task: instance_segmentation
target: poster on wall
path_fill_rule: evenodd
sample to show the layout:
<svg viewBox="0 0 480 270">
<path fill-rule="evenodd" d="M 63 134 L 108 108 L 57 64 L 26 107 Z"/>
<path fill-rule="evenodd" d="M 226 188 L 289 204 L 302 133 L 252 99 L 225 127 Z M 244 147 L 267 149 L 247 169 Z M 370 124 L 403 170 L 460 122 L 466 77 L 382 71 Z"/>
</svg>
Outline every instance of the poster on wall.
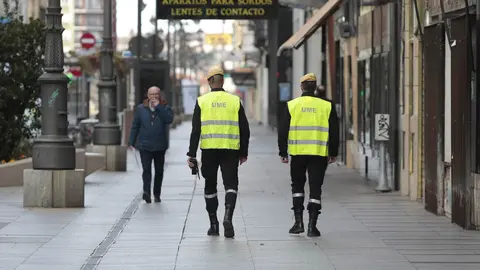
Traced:
<svg viewBox="0 0 480 270">
<path fill-rule="evenodd" d="M 375 140 L 378 141 L 389 141 L 389 124 L 390 126 L 389 118 L 389 114 L 375 114 Z"/>
<path fill-rule="evenodd" d="M 279 101 L 284 101 L 284 102 L 292 100 L 291 99 L 291 83 L 279 83 Z"/>
<path fill-rule="evenodd" d="M 199 91 L 199 85 L 198 85 L 193 82 L 189 80 L 182 80 L 182 89 L 183 99 L 184 111 L 185 115 L 193 115 L 194 108 L 198 97 Z"/>
</svg>

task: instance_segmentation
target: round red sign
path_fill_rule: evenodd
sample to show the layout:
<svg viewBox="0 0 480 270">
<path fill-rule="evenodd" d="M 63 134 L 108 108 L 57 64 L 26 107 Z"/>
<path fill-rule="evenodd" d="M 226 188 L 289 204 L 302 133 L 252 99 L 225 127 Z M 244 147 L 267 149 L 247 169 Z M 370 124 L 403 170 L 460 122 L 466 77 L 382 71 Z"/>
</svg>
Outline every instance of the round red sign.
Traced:
<svg viewBox="0 0 480 270">
<path fill-rule="evenodd" d="M 96 43 L 96 39 L 95 39 L 94 35 L 88 32 L 86 32 L 81 36 L 80 41 L 81 47 L 85 49 L 89 49 L 94 47 Z"/>
<path fill-rule="evenodd" d="M 69 68 L 69 72 L 74 76 L 76 77 L 80 77 L 82 75 L 82 71 L 81 67 L 77 66 L 73 66 Z"/>
</svg>

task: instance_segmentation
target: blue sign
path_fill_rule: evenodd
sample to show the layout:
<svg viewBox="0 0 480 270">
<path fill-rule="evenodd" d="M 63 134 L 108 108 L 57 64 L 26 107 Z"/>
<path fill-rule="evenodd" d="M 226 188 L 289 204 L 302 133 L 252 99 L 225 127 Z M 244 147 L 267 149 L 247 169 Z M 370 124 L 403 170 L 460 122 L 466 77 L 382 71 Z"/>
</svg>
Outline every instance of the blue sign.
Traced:
<svg viewBox="0 0 480 270">
<path fill-rule="evenodd" d="M 0 17 L 0 24 L 7 24 L 11 22 L 11 19 L 8 17 Z"/>
<path fill-rule="evenodd" d="M 279 100 L 282 101 L 290 101 L 291 99 L 291 83 L 280 83 L 278 84 L 279 88 Z"/>
</svg>

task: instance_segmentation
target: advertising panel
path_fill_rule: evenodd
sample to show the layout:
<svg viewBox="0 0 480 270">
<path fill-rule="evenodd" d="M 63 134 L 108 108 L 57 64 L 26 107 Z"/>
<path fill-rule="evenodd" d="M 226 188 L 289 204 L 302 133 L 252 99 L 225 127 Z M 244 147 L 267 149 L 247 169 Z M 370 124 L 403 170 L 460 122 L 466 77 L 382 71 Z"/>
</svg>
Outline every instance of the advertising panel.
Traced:
<svg viewBox="0 0 480 270">
<path fill-rule="evenodd" d="M 191 19 L 195 20 L 206 19 L 241 19 L 248 20 L 277 18 L 279 4 L 279 0 L 157 0 L 157 19 Z"/>
</svg>

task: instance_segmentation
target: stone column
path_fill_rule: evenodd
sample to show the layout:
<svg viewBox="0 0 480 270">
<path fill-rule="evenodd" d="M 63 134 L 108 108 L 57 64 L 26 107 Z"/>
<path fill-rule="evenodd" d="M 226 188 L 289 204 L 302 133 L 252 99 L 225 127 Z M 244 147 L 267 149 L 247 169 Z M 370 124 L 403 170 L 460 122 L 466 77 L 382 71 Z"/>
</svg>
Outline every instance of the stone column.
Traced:
<svg viewBox="0 0 480 270">
<path fill-rule="evenodd" d="M 32 169 L 24 170 L 24 207 L 84 207 L 84 170 L 75 170 L 76 158 L 76 153 L 73 140 L 68 137 L 67 132 L 68 121 L 67 116 L 67 95 L 69 78 L 64 74 L 64 60 L 62 36 L 63 29 L 60 0 L 49 0 L 46 17 L 47 30 L 45 52 L 45 73 L 40 76 L 38 80 L 41 85 L 42 113 L 42 135 L 34 141 L 32 152 Z"/>
<path fill-rule="evenodd" d="M 118 123 L 117 110 L 117 84 L 114 75 L 114 67 L 113 54 L 114 52 L 112 38 L 112 0 L 104 0 L 104 27 L 102 39 L 100 66 L 100 79 L 98 84 L 99 92 L 99 123 L 95 126 L 93 140 L 94 146 L 93 151 L 105 155 L 105 169 L 108 171 L 126 171 L 126 163 L 127 147 L 121 145 L 121 131 Z"/>
</svg>

